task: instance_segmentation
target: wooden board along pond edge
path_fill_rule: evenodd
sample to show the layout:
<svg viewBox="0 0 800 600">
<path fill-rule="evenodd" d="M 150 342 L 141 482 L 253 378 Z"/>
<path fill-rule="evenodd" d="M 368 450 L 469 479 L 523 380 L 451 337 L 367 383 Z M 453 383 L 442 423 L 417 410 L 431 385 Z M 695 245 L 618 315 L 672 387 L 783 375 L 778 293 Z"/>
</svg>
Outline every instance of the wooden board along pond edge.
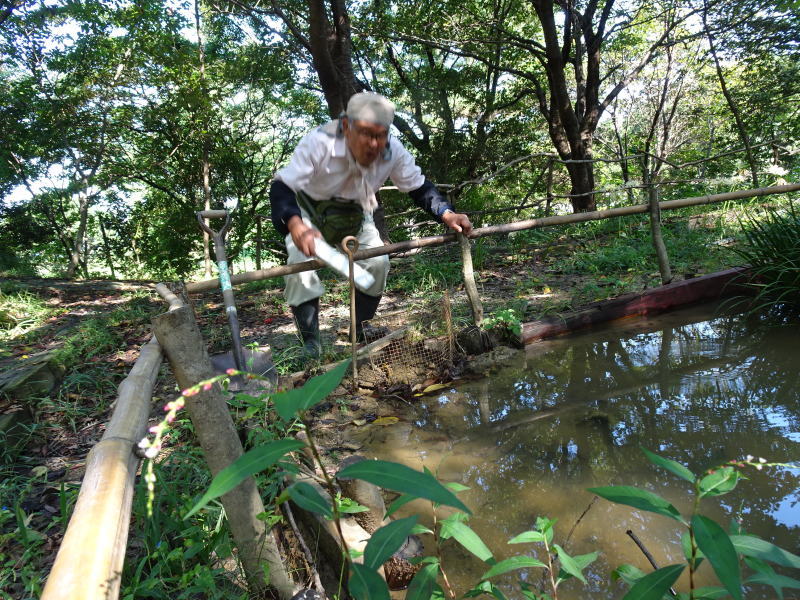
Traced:
<svg viewBox="0 0 800 600">
<path fill-rule="evenodd" d="M 742 284 L 747 276 L 747 267 L 738 267 L 694 278 L 679 281 L 638 293 L 631 293 L 607 300 L 597 302 L 575 312 L 522 324 L 521 343 L 526 345 L 536 341 L 561 335 L 610 321 L 631 317 L 651 315 L 702 302 L 710 302 L 727 296 L 740 295 L 751 295 L 751 291 Z"/>
</svg>

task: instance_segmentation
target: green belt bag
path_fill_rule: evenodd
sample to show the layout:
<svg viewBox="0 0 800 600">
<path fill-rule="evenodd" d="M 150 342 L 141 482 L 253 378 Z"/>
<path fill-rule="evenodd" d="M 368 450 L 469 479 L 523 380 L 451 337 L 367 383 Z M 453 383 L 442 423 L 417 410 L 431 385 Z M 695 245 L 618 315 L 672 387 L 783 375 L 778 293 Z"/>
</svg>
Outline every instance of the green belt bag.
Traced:
<svg viewBox="0 0 800 600">
<path fill-rule="evenodd" d="M 336 246 L 347 236 L 357 236 L 362 227 L 364 215 L 361 205 L 355 201 L 334 199 L 318 201 L 314 200 L 300 190 L 296 195 L 299 206 L 308 214 L 312 222 L 319 230 L 326 241 L 330 244 Z"/>
</svg>

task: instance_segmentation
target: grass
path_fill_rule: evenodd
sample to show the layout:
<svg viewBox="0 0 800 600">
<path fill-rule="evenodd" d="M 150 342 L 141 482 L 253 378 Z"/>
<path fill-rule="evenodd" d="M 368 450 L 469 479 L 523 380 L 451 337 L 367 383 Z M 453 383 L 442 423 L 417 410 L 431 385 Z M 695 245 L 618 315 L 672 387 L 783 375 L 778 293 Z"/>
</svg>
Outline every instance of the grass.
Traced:
<svg viewBox="0 0 800 600">
<path fill-rule="evenodd" d="M 750 214 L 743 222 L 743 231 L 746 243 L 732 250 L 750 266 L 752 280 L 746 284 L 755 291 L 756 297 L 750 308 L 751 313 L 758 313 L 771 308 L 796 310 L 800 309 L 800 228 L 800 216 L 794 204 L 790 204 L 786 209 L 768 209 L 764 220 L 759 220 Z"/>
</svg>

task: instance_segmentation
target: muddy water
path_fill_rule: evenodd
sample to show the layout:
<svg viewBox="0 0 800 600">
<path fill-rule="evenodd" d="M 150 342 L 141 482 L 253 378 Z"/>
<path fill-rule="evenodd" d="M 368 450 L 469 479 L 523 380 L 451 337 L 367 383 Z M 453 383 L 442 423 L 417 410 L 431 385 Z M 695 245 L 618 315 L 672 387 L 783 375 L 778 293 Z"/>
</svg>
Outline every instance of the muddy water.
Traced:
<svg viewBox="0 0 800 600">
<path fill-rule="evenodd" d="M 629 562 L 649 573 L 652 569 L 625 531 L 632 530 L 662 566 L 681 562 L 679 525 L 670 519 L 597 500 L 585 488 L 610 484 L 642 486 L 668 499 L 686 515 L 691 509 L 689 484 L 650 465 L 639 450 L 640 445 L 687 465 L 694 473 L 749 454 L 780 463 L 800 460 L 800 325 L 771 325 L 738 317 L 713 318 L 709 308 L 684 310 L 651 320 L 633 320 L 591 333 L 533 345 L 480 381 L 464 383 L 419 403 L 399 424 L 364 431 L 365 455 L 431 468 L 442 480 L 459 482 L 471 488 L 459 496 L 475 512 L 469 523 L 499 559 L 525 552 L 546 560 L 538 545 L 507 546 L 507 539 L 532 528 L 538 515 L 557 519 L 555 541 L 573 555 L 599 550 L 602 557 L 586 571 L 588 586 L 572 580 L 559 587 L 559 598 L 622 598 L 626 588 L 608 577 L 615 566 Z M 800 554 L 800 470 L 778 468 L 761 471 L 749 468 L 733 494 L 701 501 L 701 511 L 727 527 L 732 518 L 740 518 L 744 529 Z M 451 581 L 461 594 L 477 581 L 485 566 L 451 541 L 445 544 L 444 564 Z M 517 576 L 498 580 L 509 598 L 522 598 Z M 540 587 L 542 570 L 517 571 L 531 586 Z M 430 508 L 421 502 L 408 505 L 405 515 L 419 510 L 430 524 Z M 774 598 L 773 591 L 754 587 L 747 598 Z M 701 568 L 700 585 L 716 584 L 712 574 Z M 677 588 L 687 590 L 686 581 L 680 579 Z"/>
</svg>

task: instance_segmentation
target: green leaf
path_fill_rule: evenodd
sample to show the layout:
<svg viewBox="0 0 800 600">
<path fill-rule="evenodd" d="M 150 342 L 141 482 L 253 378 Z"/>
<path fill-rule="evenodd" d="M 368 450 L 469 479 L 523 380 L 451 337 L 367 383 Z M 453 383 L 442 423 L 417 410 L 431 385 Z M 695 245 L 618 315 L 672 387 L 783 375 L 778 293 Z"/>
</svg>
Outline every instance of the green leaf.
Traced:
<svg viewBox="0 0 800 600">
<path fill-rule="evenodd" d="M 448 482 L 444 484 L 450 491 L 456 493 L 469 490 L 470 488 L 458 482 Z"/>
<path fill-rule="evenodd" d="M 274 394 L 271 399 L 280 417 L 285 421 L 291 419 L 297 412 L 309 409 L 323 400 L 337 388 L 351 362 L 347 360 L 328 372 L 308 380 L 303 387 Z"/>
<path fill-rule="evenodd" d="M 581 571 L 597 558 L 600 553 L 596 552 L 583 555 L 572 557 L 557 544 L 554 547 L 558 555 L 561 567 L 561 569 L 564 573 L 559 573 L 558 578 L 562 580 L 567 580 L 570 576 L 575 577 L 585 583 L 587 583 Z"/>
<path fill-rule="evenodd" d="M 700 493 L 700 498 L 711 496 L 718 496 L 729 492 L 735 488 L 740 477 L 739 472 L 732 467 L 725 466 L 718 469 L 714 472 L 701 479 L 698 486 Z"/>
<path fill-rule="evenodd" d="M 737 553 L 728 535 L 716 522 L 701 515 L 693 515 L 692 520 L 692 527 L 697 545 L 711 564 L 719 580 L 736 600 L 742 600 L 741 580 Z"/>
<path fill-rule="evenodd" d="M 618 567 L 612 572 L 611 577 L 613 581 L 621 579 L 630 586 L 634 585 L 639 580 L 645 576 L 645 573 L 635 566 L 630 564 L 623 564 Z"/>
<path fill-rule="evenodd" d="M 310 484 L 306 482 L 296 482 L 287 489 L 288 494 L 295 503 L 302 508 L 329 518 L 333 516 L 332 508 L 329 502 L 319 494 L 319 492 Z"/>
<path fill-rule="evenodd" d="M 695 589 L 693 594 L 688 593 L 678 593 L 678 600 L 715 600 L 729 596 L 728 592 L 725 588 L 717 586 L 710 586 L 708 587 L 703 587 Z"/>
<path fill-rule="evenodd" d="M 539 531 L 528 531 L 520 534 L 514 537 L 508 541 L 509 544 L 532 543 L 539 543 L 544 542 L 546 537 L 545 534 Z"/>
<path fill-rule="evenodd" d="M 493 554 L 475 532 L 465 524 L 459 521 L 447 519 L 442 521 L 442 533 L 455 539 L 466 549 L 485 562 L 493 561 Z"/>
<path fill-rule="evenodd" d="M 417 516 L 413 516 L 394 521 L 374 531 L 366 546 L 364 554 L 364 565 L 376 570 L 398 550 L 407 539 L 417 520 Z"/>
<path fill-rule="evenodd" d="M 393 514 L 400 508 L 406 504 L 418 498 L 414 496 L 409 494 L 402 494 L 391 503 L 386 512 L 385 517 L 386 518 L 390 517 Z"/>
<path fill-rule="evenodd" d="M 488 579 L 517 569 L 533 567 L 542 568 L 549 568 L 542 562 L 529 556 L 515 556 L 501 561 L 494 566 L 481 576 L 482 579 Z"/>
<path fill-rule="evenodd" d="M 350 568 L 350 576 L 348 582 L 348 588 L 351 595 L 357 600 L 390 600 L 390 593 L 386 582 L 376 571 L 369 568 L 364 565 L 356 563 L 351 563 Z"/>
<path fill-rule="evenodd" d="M 646 575 L 637 581 L 623 598 L 623 600 L 662 600 L 663 597 L 678 578 L 686 566 L 679 564 L 665 567 Z"/>
<path fill-rule="evenodd" d="M 694 483 L 696 478 L 694 474 L 687 468 L 676 461 L 662 457 L 650 451 L 643 447 L 640 448 L 650 462 L 657 466 L 661 467 L 679 477 L 689 482 Z"/>
<path fill-rule="evenodd" d="M 275 464 L 288 453 L 302 448 L 304 444 L 296 440 L 284 439 L 257 447 L 247 452 L 217 474 L 213 479 L 207 491 L 188 513 L 183 517 L 186 519 L 197 512 L 212 500 L 228 492 L 234 488 L 246 478 Z"/>
<path fill-rule="evenodd" d="M 588 491 L 612 502 L 629 506 L 668 517 L 684 524 L 688 525 L 679 512 L 674 506 L 659 496 L 648 491 L 629 486 L 605 486 L 607 487 L 589 488 Z"/>
<path fill-rule="evenodd" d="M 416 524 L 411 530 L 411 534 L 417 535 L 430 534 L 435 533 L 431 529 L 425 526 L 420 524 Z"/>
<path fill-rule="evenodd" d="M 412 495 L 419 498 L 424 498 L 442 504 L 454 507 L 469 513 L 469 509 L 450 491 L 430 474 L 417 471 L 406 466 L 394 462 L 365 460 L 351 465 L 338 472 L 337 477 L 360 479 L 384 488 Z"/>
<path fill-rule="evenodd" d="M 757 573 L 747 579 L 747 583 L 761 584 L 769 586 L 773 588 L 780 598 L 783 598 L 783 588 L 796 589 L 800 589 L 800 581 L 792 578 L 775 573 L 770 574 L 764 573 Z"/>
<path fill-rule="evenodd" d="M 750 535 L 731 535 L 730 539 L 736 551 L 743 555 L 756 558 L 783 566 L 794 568 L 800 568 L 800 557 L 758 537 Z"/>
<path fill-rule="evenodd" d="M 428 600 L 432 597 L 438 573 L 439 567 L 438 563 L 425 565 L 414 576 L 406 592 L 405 600 Z"/>
</svg>

